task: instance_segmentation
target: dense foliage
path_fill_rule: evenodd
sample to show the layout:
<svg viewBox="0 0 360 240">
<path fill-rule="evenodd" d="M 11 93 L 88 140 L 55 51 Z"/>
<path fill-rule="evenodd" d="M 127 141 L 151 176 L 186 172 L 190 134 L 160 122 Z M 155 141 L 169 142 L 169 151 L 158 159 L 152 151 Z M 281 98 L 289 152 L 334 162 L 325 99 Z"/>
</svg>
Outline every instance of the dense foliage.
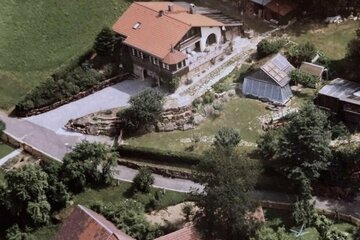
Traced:
<svg viewBox="0 0 360 240">
<path fill-rule="evenodd" d="M 115 42 L 115 34 L 110 28 L 106 27 L 104 27 L 98 35 L 95 40 L 94 48 L 97 53 L 98 54 L 102 56 L 109 56 L 113 53 Z"/>
<path fill-rule="evenodd" d="M 277 151 L 278 158 L 282 160 L 286 167 L 286 170 L 291 178 L 299 180 L 303 177 L 310 179 L 316 179 L 320 176 L 320 172 L 327 169 L 330 163 L 331 151 L 329 146 L 331 139 L 331 132 L 328 126 L 328 119 L 327 115 L 313 104 L 309 103 L 302 107 L 296 115 L 292 118 L 287 126 L 283 130 L 279 140 L 278 153 Z"/>
<path fill-rule="evenodd" d="M 304 87 L 315 88 L 317 88 L 316 87 L 320 80 L 318 77 L 311 75 L 302 71 L 298 69 L 296 69 L 290 72 L 290 77 L 292 81 L 296 84 L 300 84 L 304 86 Z"/>
<path fill-rule="evenodd" d="M 304 61 L 309 62 L 315 57 L 317 53 L 317 49 L 313 43 L 308 42 L 306 43 L 295 44 L 290 47 L 289 48 L 287 52 L 287 58 L 295 67 L 299 67 Z"/>
<path fill-rule="evenodd" d="M 86 90 L 99 83 L 107 77 L 101 74 L 97 71 L 84 64 L 84 65 L 77 67 L 70 71 L 60 75 L 55 75 L 42 83 L 29 92 L 16 106 L 16 111 L 21 112 L 25 112 L 34 109 L 39 108 L 50 105 L 61 100 L 72 96 L 82 91 Z"/>
<path fill-rule="evenodd" d="M 256 208 L 248 193 L 254 188 L 259 171 L 257 162 L 249 159 L 241 155 L 233 146 L 229 145 L 228 149 L 214 147 L 204 154 L 204 158 L 196 168 L 195 178 L 200 184 L 204 185 L 204 191 L 194 193 L 196 204 L 200 209 L 199 213 L 195 218 L 198 225 L 208 239 L 216 238 L 225 239 L 245 239 L 252 235 L 254 230 L 255 222 L 249 215 Z"/>
<path fill-rule="evenodd" d="M 256 230 L 255 237 L 250 240 L 290 240 L 294 239 L 290 235 L 286 233 L 286 229 L 284 228 L 279 228 L 275 231 L 273 228 L 264 226 Z"/>
<path fill-rule="evenodd" d="M 174 93 L 179 86 L 180 84 L 180 78 L 178 77 L 174 77 L 176 78 L 171 78 L 168 83 L 168 86 L 170 93 Z"/>
<path fill-rule="evenodd" d="M 141 168 L 133 180 L 133 188 L 135 191 L 139 191 L 144 193 L 148 193 L 149 192 L 151 187 L 154 182 L 154 178 L 152 175 L 151 171 L 147 168 Z"/>
<path fill-rule="evenodd" d="M 99 143 L 91 143 L 87 141 L 84 141 L 76 146 L 71 152 L 66 154 L 63 159 L 63 163 L 61 169 L 62 178 L 64 182 L 69 188 L 73 192 L 77 193 L 83 191 L 86 186 L 97 186 L 111 183 L 113 171 L 113 167 L 116 163 L 117 156 L 116 152 L 106 145 Z"/>
<path fill-rule="evenodd" d="M 257 55 L 258 59 L 260 59 L 275 53 L 278 53 L 282 47 L 286 44 L 286 41 L 283 39 L 278 39 L 272 40 L 264 39 L 260 41 L 257 46 Z"/>
<path fill-rule="evenodd" d="M 231 151 L 240 143 L 241 139 L 240 133 L 237 131 L 231 128 L 222 128 L 221 127 L 215 136 L 214 142 L 214 146 L 216 149 L 227 150 L 227 149 Z"/>
<path fill-rule="evenodd" d="M 118 112 L 118 116 L 121 120 L 123 125 L 129 132 L 133 130 L 134 131 L 144 128 L 152 124 L 154 124 L 159 117 L 161 112 L 162 112 L 164 99 L 164 94 L 157 90 L 153 89 L 147 89 L 135 96 L 131 97 L 129 102 L 130 106 L 127 108 Z"/>
<path fill-rule="evenodd" d="M 93 210 L 101 214 L 110 221 L 114 223 L 116 227 L 120 229 L 131 236 L 139 240 L 144 240 L 153 239 L 161 234 L 157 226 L 151 226 L 145 218 L 144 212 L 144 208 L 142 204 L 133 200 L 126 200 L 118 204 L 113 205 L 109 205 L 97 204 L 91 207 Z"/>
</svg>

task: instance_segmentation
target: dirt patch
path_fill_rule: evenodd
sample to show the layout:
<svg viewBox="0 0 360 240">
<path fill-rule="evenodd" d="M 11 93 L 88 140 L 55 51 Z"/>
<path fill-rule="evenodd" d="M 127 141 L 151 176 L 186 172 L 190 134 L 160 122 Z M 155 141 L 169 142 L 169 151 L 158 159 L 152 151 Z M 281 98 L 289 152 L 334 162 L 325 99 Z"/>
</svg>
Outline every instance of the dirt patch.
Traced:
<svg viewBox="0 0 360 240">
<path fill-rule="evenodd" d="M 158 211 L 154 211 L 149 214 L 146 215 L 146 217 L 147 221 L 154 225 L 157 224 L 161 226 L 166 226 L 170 224 L 177 224 L 181 225 L 185 223 L 185 217 L 182 211 L 182 209 L 186 204 L 190 204 L 194 207 L 194 211 L 196 211 L 196 207 L 195 207 L 193 202 L 185 202 L 172 206 L 170 206 L 165 209 L 160 210 Z"/>
</svg>

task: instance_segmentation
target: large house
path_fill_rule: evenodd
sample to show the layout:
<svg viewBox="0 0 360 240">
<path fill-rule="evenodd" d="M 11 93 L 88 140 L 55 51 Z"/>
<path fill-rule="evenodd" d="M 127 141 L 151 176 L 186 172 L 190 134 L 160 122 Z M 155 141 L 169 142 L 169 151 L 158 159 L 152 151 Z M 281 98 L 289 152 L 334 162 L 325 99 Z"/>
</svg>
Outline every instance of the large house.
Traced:
<svg viewBox="0 0 360 240">
<path fill-rule="evenodd" d="M 319 92 L 316 100 L 316 104 L 338 115 L 343 118 L 346 122 L 354 124 L 360 126 L 360 84 L 358 83 L 338 78 L 325 85 Z"/>
<path fill-rule="evenodd" d="M 229 44 L 226 45 L 239 30 L 241 22 L 216 12 L 202 8 L 197 8 L 194 4 L 190 4 L 183 2 L 134 2 L 116 22 L 113 26 L 113 30 L 117 33 L 122 40 L 122 44 L 128 48 L 132 61 L 134 74 L 143 79 L 154 79 L 158 84 L 167 82 L 174 78 L 179 78 L 183 82 L 190 78 L 201 71 L 203 71 L 207 64 L 214 61 L 222 55 Z"/>
<path fill-rule="evenodd" d="M 284 105 L 291 99 L 293 95 L 289 84 L 290 80 L 289 73 L 295 69 L 288 61 L 285 57 L 280 54 L 278 54 L 266 63 L 257 71 L 249 75 L 244 78 L 244 82 L 242 87 L 242 91 L 245 96 L 249 96 L 261 99 L 272 103 L 278 105 Z"/>
</svg>

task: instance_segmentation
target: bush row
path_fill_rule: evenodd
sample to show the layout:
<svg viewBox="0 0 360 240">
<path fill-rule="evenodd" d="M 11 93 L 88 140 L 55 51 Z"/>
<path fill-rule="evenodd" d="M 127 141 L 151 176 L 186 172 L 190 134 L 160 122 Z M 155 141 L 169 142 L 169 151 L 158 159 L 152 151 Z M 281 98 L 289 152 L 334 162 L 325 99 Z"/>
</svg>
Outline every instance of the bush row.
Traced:
<svg viewBox="0 0 360 240">
<path fill-rule="evenodd" d="M 157 149 L 150 148 L 125 145 L 120 145 L 122 146 L 118 146 L 118 151 L 120 155 L 124 157 L 139 158 L 145 158 L 148 160 L 155 161 L 161 163 L 167 163 L 184 164 L 192 166 L 198 164 L 202 157 L 197 154 L 186 152 L 182 152 L 168 151 Z"/>
<path fill-rule="evenodd" d="M 319 81 L 320 80 L 316 77 L 297 69 L 294 70 L 290 72 L 290 77 L 293 82 L 296 83 L 302 84 L 303 86 L 311 88 L 316 88 L 316 86 Z"/>
<path fill-rule="evenodd" d="M 101 73 L 94 69 L 87 63 L 84 63 L 72 69 L 67 68 L 55 74 L 44 82 L 29 92 L 16 106 L 16 112 L 21 113 L 53 104 L 61 100 L 75 95 L 80 92 L 84 91 L 98 84 L 109 77 L 113 75 L 115 71 L 113 66 L 105 66 L 103 73 Z"/>
<path fill-rule="evenodd" d="M 272 40 L 270 41 L 266 39 L 264 39 L 258 43 L 257 48 L 257 55 L 258 59 L 260 59 L 275 53 L 279 52 L 281 48 L 283 48 L 286 43 L 286 40 L 281 38 L 280 39 Z"/>
</svg>

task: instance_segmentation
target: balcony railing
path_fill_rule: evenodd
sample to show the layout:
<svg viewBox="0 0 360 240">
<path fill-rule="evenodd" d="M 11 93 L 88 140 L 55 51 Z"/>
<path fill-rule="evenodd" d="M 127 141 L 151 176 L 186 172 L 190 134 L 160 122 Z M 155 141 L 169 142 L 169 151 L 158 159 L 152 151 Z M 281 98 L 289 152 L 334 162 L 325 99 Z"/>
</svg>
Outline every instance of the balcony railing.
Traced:
<svg viewBox="0 0 360 240">
<path fill-rule="evenodd" d="M 196 34 L 194 35 L 180 43 L 179 46 L 180 50 L 182 50 L 187 47 L 192 45 L 201 40 L 201 36 L 200 34 Z"/>
</svg>

